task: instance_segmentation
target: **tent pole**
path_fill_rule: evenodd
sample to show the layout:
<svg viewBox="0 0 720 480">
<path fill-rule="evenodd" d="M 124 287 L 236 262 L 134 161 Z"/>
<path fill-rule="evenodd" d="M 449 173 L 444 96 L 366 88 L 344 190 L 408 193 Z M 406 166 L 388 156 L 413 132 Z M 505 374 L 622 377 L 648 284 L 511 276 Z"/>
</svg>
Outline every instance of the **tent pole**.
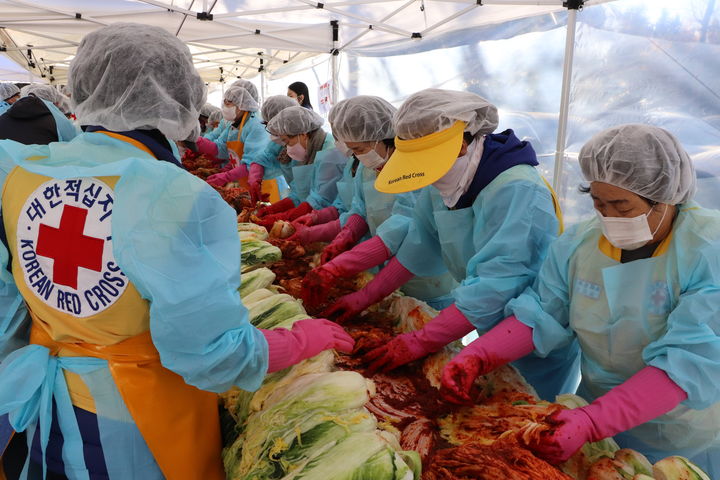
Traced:
<svg viewBox="0 0 720 480">
<path fill-rule="evenodd" d="M 567 127 L 569 108 L 569 101 L 575 38 L 577 13 L 578 8 L 568 8 L 568 14 L 564 62 L 563 71 L 559 120 L 553 180 L 552 186 L 557 192 L 560 188 L 564 159 L 566 138 L 567 136 Z"/>
<path fill-rule="evenodd" d="M 336 104 L 339 100 L 339 85 L 338 81 L 339 75 L 339 52 L 338 48 L 339 42 L 339 20 L 333 20 L 330 22 L 332 30 L 332 40 L 331 63 L 331 73 L 332 77 L 331 90 L 331 104 Z"/>
</svg>

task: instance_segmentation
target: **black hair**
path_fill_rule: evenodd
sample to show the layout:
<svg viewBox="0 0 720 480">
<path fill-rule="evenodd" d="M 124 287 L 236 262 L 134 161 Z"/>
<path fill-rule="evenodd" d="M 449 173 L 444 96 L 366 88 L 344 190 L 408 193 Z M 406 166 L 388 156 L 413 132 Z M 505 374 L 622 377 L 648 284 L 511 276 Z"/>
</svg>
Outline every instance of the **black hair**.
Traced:
<svg viewBox="0 0 720 480">
<path fill-rule="evenodd" d="M 581 184 L 578 187 L 578 191 L 583 194 L 590 194 L 591 190 L 590 186 Z M 641 195 L 637 195 L 641 198 L 646 201 L 649 205 L 654 206 L 658 204 L 659 202 L 650 199 Z"/>
<path fill-rule="evenodd" d="M 382 142 L 387 148 L 395 148 L 395 140 L 394 138 L 390 138 L 388 139 L 383 139 Z"/>
<path fill-rule="evenodd" d="M 475 139 L 475 135 L 474 135 L 469 132 L 465 131 L 464 133 L 463 131 L 463 139 L 466 143 L 466 144 L 470 145 L 473 141 Z"/>
<path fill-rule="evenodd" d="M 312 107 L 309 96 L 309 92 L 308 88 L 306 84 L 298 81 L 299 82 L 294 82 L 289 85 L 288 89 L 296 93 L 296 95 L 303 95 L 303 102 L 300 106 L 307 108 L 312 109 Z"/>
</svg>

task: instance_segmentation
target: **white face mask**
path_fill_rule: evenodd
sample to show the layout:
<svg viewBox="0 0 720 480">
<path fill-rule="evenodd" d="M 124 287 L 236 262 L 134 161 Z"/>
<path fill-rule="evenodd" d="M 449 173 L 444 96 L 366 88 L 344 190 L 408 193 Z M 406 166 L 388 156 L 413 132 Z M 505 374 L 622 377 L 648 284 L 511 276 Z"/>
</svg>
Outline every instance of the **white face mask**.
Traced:
<svg viewBox="0 0 720 480">
<path fill-rule="evenodd" d="M 304 163 L 307 161 L 307 153 L 306 148 L 302 146 L 302 145 L 299 141 L 291 146 L 287 146 L 286 150 L 288 155 L 290 158 L 299 162 Z"/>
<path fill-rule="evenodd" d="M 363 154 L 355 154 L 356 158 L 367 168 L 373 170 L 377 169 L 384 165 L 388 161 L 381 156 L 373 149 L 368 152 Z"/>
<path fill-rule="evenodd" d="M 619 217 L 605 217 L 598 211 L 596 212 L 601 222 L 601 226 L 603 234 L 611 244 L 617 248 L 624 250 L 635 250 L 645 245 L 651 241 L 661 226 L 667 212 L 668 206 L 666 205 L 665 210 L 659 223 L 654 232 L 650 231 L 648 220 L 648 215 L 652 209 L 652 207 L 649 212 L 636 217 L 629 218 Z"/>
<path fill-rule="evenodd" d="M 221 109 L 222 111 L 222 115 L 225 120 L 231 122 L 235 120 L 236 114 L 236 107 L 232 106 L 227 106 L 223 105 Z"/>
<path fill-rule="evenodd" d="M 343 141 L 339 140 L 335 140 L 335 145 L 336 149 L 342 153 L 345 157 L 349 157 L 351 156 L 353 152 L 352 151 Z"/>
<path fill-rule="evenodd" d="M 271 133 L 270 138 L 270 140 L 275 143 L 279 145 L 284 146 L 284 144 L 280 138 L 279 136 L 273 135 Z"/>
<path fill-rule="evenodd" d="M 466 155 L 457 158 L 450 170 L 445 175 L 431 185 L 439 190 L 445 204 L 449 208 L 454 207 L 460 198 L 468 189 L 475 175 L 484 150 L 484 135 L 477 138 L 468 146 Z"/>
</svg>

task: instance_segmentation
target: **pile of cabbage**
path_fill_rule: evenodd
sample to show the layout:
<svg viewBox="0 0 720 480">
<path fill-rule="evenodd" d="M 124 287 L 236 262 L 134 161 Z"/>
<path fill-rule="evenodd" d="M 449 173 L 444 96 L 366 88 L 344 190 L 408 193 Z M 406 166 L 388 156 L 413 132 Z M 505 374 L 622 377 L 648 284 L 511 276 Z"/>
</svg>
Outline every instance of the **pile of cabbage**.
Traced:
<svg viewBox="0 0 720 480">
<path fill-rule="evenodd" d="M 374 384 L 356 372 L 334 371 L 334 352 L 326 351 L 295 366 L 268 375 L 260 389 L 253 393 L 236 389 L 223 395 L 224 402 L 235 422 L 235 440 L 224 449 L 223 458 L 228 480 L 283 479 L 321 480 L 336 479 L 412 480 L 420 478 L 421 464 L 417 453 L 402 451 L 396 437 L 379 429 L 375 417 L 363 407 L 374 393 Z M 263 254 L 248 256 L 252 264 L 243 261 L 240 294 L 249 311 L 251 324 L 263 329 L 290 328 L 294 322 L 309 317 L 301 303 L 272 285 L 275 275 L 267 268 L 258 266 L 268 263 L 273 252 L 263 245 L 265 233 L 256 226 L 239 225 L 243 251 L 248 244 Z"/>
</svg>

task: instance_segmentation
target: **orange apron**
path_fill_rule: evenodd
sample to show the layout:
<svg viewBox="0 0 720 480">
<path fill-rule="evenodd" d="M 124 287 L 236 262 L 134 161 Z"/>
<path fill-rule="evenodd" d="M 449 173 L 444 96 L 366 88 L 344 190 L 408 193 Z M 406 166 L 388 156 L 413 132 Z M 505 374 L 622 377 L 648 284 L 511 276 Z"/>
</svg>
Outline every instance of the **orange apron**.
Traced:
<svg viewBox="0 0 720 480">
<path fill-rule="evenodd" d="M 221 440 L 217 395 L 186 384 L 180 376 L 163 367 L 149 331 L 149 306 L 130 282 L 114 305 L 99 313 L 80 319 L 45 305 L 25 283 L 19 262 L 20 256 L 16 246 L 18 218 L 22 212 L 21 207 L 30 193 L 49 178 L 16 167 L 8 176 L 3 193 L 3 215 L 9 245 L 13 254 L 13 272 L 15 282 L 24 298 L 33 321 L 30 343 L 48 347 L 53 355 L 94 357 L 107 360 L 110 371 L 126 406 L 165 477 L 169 480 L 200 479 L 225 480 L 221 454 Z M 73 404 L 92 412 L 92 407 L 77 402 L 74 396 L 80 392 L 69 371 L 65 373 Z M 143 144 L 119 134 L 102 132 L 110 136 L 126 142 L 152 155 Z M 119 177 L 98 177 L 113 187 Z"/>
<path fill-rule="evenodd" d="M 228 150 L 234 152 L 237 156 L 237 161 L 238 165 L 242 158 L 244 150 L 244 143 L 240 139 L 243 127 L 249 115 L 249 112 L 245 112 L 238 128 L 238 133 L 235 141 L 226 141 Z M 280 200 L 279 187 L 277 182 L 274 178 L 269 180 L 263 180 L 261 186 L 261 193 L 268 194 L 270 204 Z M 244 177 L 237 180 L 237 183 L 244 188 L 249 189 L 248 178 Z M 235 161 L 232 157 L 234 157 L 231 155 L 231 162 Z"/>
<path fill-rule="evenodd" d="M 159 355 L 152 342 L 150 331 L 116 344 L 105 346 L 82 343 L 64 343 L 54 341 L 43 328 L 34 321 L 29 343 L 46 346 L 54 356 L 61 348 L 70 350 L 82 356 L 98 358 L 108 361 L 110 371 L 124 401 L 136 424 L 165 477 L 169 480 L 199 479 L 224 480 L 225 475 L 221 459 L 221 438 L 219 422 L 217 395 L 187 385 L 181 377 L 162 366 Z"/>
</svg>

